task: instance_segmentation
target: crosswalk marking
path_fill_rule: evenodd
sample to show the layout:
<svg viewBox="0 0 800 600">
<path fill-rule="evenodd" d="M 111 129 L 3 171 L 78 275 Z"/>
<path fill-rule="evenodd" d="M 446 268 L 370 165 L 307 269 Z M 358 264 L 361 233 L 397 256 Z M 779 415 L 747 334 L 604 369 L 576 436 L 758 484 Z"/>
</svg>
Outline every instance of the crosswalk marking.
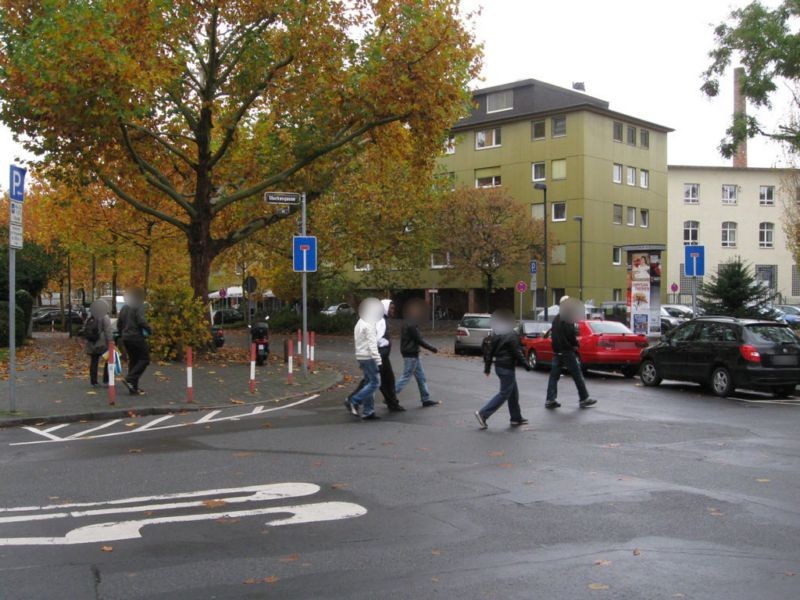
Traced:
<svg viewBox="0 0 800 600">
<path fill-rule="evenodd" d="M 92 433 L 112 426 L 117 423 L 121 422 L 121 419 L 116 419 L 93 428 L 86 430 L 78 432 L 68 437 L 68 439 L 78 439 L 76 438 L 87 436 Z"/>
<path fill-rule="evenodd" d="M 160 423 L 172 418 L 174 415 L 169 414 L 155 419 L 143 425 L 138 428 L 138 431 L 143 431 L 151 428 Z"/>
<path fill-rule="evenodd" d="M 215 416 L 221 412 L 220 410 L 214 410 L 209 412 L 202 417 L 198 420 L 197 419 L 196 424 L 200 424 L 205 423 L 209 421 Z"/>
</svg>

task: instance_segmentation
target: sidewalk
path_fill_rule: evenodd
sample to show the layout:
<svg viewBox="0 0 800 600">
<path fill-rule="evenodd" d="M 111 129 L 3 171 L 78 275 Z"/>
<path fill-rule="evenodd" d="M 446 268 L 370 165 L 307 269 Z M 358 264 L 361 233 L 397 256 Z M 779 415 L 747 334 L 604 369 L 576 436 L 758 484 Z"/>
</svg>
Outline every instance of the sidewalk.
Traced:
<svg viewBox="0 0 800 600">
<path fill-rule="evenodd" d="M 132 397 L 118 380 L 116 387 L 116 406 L 109 406 L 108 390 L 102 387 L 92 388 L 88 382 L 88 357 L 84 354 L 82 341 L 59 333 L 36 333 L 33 341 L 18 351 L 17 370 L 17 413 L 9 413 L 7 362 L 0 365 L 0 427 L 45 422 L 60 422 L 116 418 L 133 413 L 138 415 L 163 414 L 180 411 L 228 407 L 245 404 L 268 403 L 325 390 L 341 382 L 342 375 L 330 366 L 317 364 L 317 371 L 306 379 L 295 369 L 293 385 L 288 385 L 286 366 L 282 360 L 283 339 L 275 336 L 272 341 L 273 352 L 267 365 L 256 368 L 256 393 L 249 394 L 249 364 L 244 336 L 232 336 L 224 348 L 207 358 L 196 358 L 193 372 L 194 404 L 186 403 L 186 372 L 184 364 L 153 361 L 140 382 L 147 395 Z"/>
</svg>

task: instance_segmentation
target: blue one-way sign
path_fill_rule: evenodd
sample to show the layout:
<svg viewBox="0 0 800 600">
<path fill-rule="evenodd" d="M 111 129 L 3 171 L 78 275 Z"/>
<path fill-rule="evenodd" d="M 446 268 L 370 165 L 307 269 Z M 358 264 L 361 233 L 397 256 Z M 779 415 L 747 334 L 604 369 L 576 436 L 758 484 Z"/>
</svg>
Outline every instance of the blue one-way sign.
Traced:
<svg viewBox="0 0 800 600">
<path fill-rule="evenodd" d="M 703 277 L 705 273 L 705 269 L 704 260 L 705 250 L 704 246 L 696 245 L 689 245 L 684 247 L 685 249 L 684 266 L 684 274 L 688 277 Z"/>
<path fill-rule="evenodd" d="M 293 239 L 293 268 L 294 272 L 317 272 L 317 238 L 313 236 L 295 236 Z"/>
</svg>

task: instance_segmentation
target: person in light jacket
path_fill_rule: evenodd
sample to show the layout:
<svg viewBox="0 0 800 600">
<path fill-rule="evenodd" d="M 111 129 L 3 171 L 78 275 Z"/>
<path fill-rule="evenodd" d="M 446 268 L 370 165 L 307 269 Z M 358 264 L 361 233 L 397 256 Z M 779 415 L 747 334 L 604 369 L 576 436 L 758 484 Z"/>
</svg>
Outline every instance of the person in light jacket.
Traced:
<svg viewBox="0 0 800 600">
<path fill-rule="evenodd" d="M 374 393 L 380 386 L 381 381 L 379 369 L 382 363 L 381 355 L 379 351 L 376 324 L 383 316 L 383 307 L 378 299 L 368 298 L 362 302 L 359 308 L 359 319 L 354 329 L 355 357 L 367 382 L 365 386 L 351 397 L 345 400 L 345 406 L 352 415 L 358 417 L 361 408 L 361 419 L 365 421 L 378 420 L 374 407 Z"/>
<path fill-rule="evenodd" d="M 109 343 L 113 341 L 113 334 L 112 325 L 109 315 L 109 308 L 105 300 L 99 299 L 93 302 L 90 307 L 90 313 L 83 329 L 86 342 L 86 354 L 90 356 L 89 375 L 91 387 L 98 387 L 98 369 L 101 357 L 109 350 Z M 107 361 L 104 367 L 102 380 L 104 385 L 108 385 L 109 377 Z"/>
</svg>

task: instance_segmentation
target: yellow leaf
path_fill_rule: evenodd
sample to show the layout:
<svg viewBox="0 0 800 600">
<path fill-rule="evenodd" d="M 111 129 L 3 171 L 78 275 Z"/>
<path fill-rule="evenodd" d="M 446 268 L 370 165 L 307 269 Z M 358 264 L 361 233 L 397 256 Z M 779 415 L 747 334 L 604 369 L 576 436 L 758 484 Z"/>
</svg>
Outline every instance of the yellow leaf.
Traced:
<svg viewBox="0 0 800 600">
<path fill-rule="evenodd" d="M 608 560 L 604 560 L 600 559 L 602 560 L 598 560 L 593 563 L 597 566 L 601 566 L 604 567 L 612 565 L 612 561 Z"/>
<path fill-rule="evenodd" d="M 589 589 L 594 590 L 607 590 L 609 589 L 609 585 L 600 583 L 590 583 L 588 586 Z"/>
<path fill-rule="evenodd" d="M 209 499 L 211 500 L 206 500 L 201 503 L 208 508 L 217 508 L 222 507 L 228 505 L 224 500 L 216 499 Z"/>
<path fill-rule="evenodd" d="M 102 552 L 112 552 L 114 547 L 110 546 L 105 545 L 107 546 L 102 546 L 101 549 Z"/>
</svg>

